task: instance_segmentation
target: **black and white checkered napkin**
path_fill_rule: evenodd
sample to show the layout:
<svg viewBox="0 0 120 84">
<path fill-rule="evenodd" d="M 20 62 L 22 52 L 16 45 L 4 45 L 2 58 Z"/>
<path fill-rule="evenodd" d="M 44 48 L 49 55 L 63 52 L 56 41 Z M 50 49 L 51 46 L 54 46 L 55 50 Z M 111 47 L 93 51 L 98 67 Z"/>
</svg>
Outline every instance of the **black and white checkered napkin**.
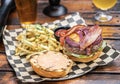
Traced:
<svg viewBox="0 0 120 84">
<path fill-rule="evenodd" d="M 120 52 L 112 48 L 110 45 L 106 44 L 106 46 L 105 46 L 101 55 L 99 58 L 91 62 L 87 63 L 77 63 L 79 62 L 74 63 L 74 64 L 70 72 L 65 77 L 59 78 L 44 78 L 40 76 L 37 75 L 33 70 L 30 64 L 26 59 L 25 57 L 15 56 L 14 57 L 15 50 L 15 46 L 16 48 L 17 43 L 16 39 L 15 39 L 18 34 L 24 30 L 22 29 L 17 29 L 13 30 L 5 30 L 3 33 L 3 39 L 4 43 L 7 56 L 7 58 L 10 64 L 16 73 L 17 78 L 21 80 L 23 81 L 21 82 L 40 82 L 46 80 L 52 81 L 63 80 L 69 79 L 83 75 L 88 72 L 89 72 L 94 68 L 97 66 L 105 65 L 111 62 L 118 57 L 119 57 Z M 72 14 L 68 16 L 61 20 L 57 20 L 51 23 L 46 23 L 42 25 L 45 26 L 51 27 L 52 25 L 65 26 L 69 26 L 71 27 L 78 24 L 85 24 L 85 22 L 82 17 L 78 14 L 80 13 L 76 13 Z"/>
</svg>

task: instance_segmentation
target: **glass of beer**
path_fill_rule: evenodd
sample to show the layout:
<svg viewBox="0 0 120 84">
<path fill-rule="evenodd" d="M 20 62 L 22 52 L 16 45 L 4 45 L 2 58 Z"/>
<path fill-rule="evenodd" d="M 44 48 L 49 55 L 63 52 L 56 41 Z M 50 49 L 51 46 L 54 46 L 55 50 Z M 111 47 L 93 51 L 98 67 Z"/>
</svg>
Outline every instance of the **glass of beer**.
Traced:
<svg viewBox="0 0 120 84">
<path fill-rule="evenodd" d="M 102 10 L 101 12 L 97 12 L 95 16 L 95 19 L 101 22 L 106 22 L 111 20 L 112 18 L 112 17 L 108 12 L 107 10 L 113 7 L 117 2 L 117 0 L 92 0 L 94 5 L 98 8 Z"/>
<path fill-rule="evenodd" d="M 18 14 L 21 25 L 23 26 L 27 24 L 29 24 L 27 25 L 35 23 L 37 15 L 37 0 L 15 0 L 15 2 L 17 9 Z"/>
</svg>

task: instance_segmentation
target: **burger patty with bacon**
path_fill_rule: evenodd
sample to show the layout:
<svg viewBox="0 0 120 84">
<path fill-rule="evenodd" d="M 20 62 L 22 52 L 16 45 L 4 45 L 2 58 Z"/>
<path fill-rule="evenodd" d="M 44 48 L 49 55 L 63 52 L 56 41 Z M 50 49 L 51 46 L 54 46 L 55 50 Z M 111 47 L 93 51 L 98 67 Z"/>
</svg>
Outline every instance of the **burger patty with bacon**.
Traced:
<svg viewBox="0 0 120 84">
<path fill-rule="evenodd" d="M 102 47 L 101 47 L 103 43 L 102 33 L 102 29 L 97 25 L 93 26 L 85 26 L 81 25 L 77 25 L 73 27 L 63 32 L 62 31 L 60 37 L 60 42 L 62 46 L 63 44 L 64 49 L 64 53 L 68 55 L 72 60 L 73 58 L 73 61 L 84 62 L 88 62 L 94 60 L 98 57 L 100 56 L 102 49 Z M 63 36 L 62 34 L 63 33 Z"/>
</svg>

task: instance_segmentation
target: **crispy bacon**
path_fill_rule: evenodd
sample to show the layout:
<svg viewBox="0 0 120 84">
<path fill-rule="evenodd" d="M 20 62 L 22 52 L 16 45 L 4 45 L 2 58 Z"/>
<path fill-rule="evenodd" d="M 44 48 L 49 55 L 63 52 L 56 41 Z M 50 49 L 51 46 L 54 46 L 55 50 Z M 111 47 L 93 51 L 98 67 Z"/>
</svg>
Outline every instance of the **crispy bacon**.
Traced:
<svg viewBox="0 0 120 84">
<path fill-rule="evenodd" d="M 85 27 L 84 25 L 77 25 L 75 26 L 71 28 L 70 28 L 66 34 L 66 36 L 70 35 L 71 34 L 77 30 L 78 28 L 79 30 Z"/>
<path fill-rule="evenodd" d="M 80 49 L 83 50 L 93 43 L 98 37 L 99 36 L 101 35 L 102 30 L 99 26 L 95 25 L 95 26 L 90 27 L 89 32 L 85 35 L 83 39 L 80 43 Z"/>
<path fill-rule="evenodd" d="M 65 36 L 62 36 L 61 38 L 60 36 L 60 43 L 63 47 L 63 44 L 64 46 Z"/>
<path fill-rule="evenodd" d="M 66 35 L 64 32 L 64 36 L 60 36 L 60 41 L 61 45 L 64 45 L 64 41 L 66 37 L 73 33 L 77 30 L 80 30 L 84 28 L 86 26 L 82 25 L 77 25 L 67 30 Z M 62 33 L 62 32 L 61 31 L 61 33 Z"/>
<path fill-rule="evenodd" d="M 97 38 L 101 35 L 102 29 L 97 25 L 91 27 L 87 27 L 82 25 L 79 25 L 75 26 L 67 30 L 66 34 L 64 34 L 64 35 L 60 37 L 60 41 L 61 45 L 64 45 L 65 39 L 65 38 L 75 32 L 77 32 L 79 35 L 81 40 L 79 44 L 80 49 L 83 50 L 89 46 L 96 41 Z"/>
</svg>

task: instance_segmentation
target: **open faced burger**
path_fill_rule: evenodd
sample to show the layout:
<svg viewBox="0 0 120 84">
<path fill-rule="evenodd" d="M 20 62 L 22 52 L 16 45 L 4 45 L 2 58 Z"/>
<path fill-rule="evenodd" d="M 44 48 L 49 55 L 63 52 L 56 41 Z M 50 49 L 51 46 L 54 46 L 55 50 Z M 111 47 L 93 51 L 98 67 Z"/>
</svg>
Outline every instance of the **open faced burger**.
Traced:
<svg viewBox="0 0 120 84">
<path fill-rule="evenodd" d="M 93 60 L 94 60 L 100 56 L 102 50 L 102 46 L 103 42 L 102 36 L 101 32 L 102 34 L 102 30 L 98 25 L 92 26 L 85 26 L 81 25 L 77 25 L 73 27 L 65 31 L 64 30 L 64 35 L 61 35 L 62 33 L 61 31 L 60 37 L 60 42 L 61 44 L 64 48 L 64 53 L 68 55 L 73 61 L 84 62 L 89 62 Z"/>
<path fill-rule="evenodd" d="M 31 64 L 34 71 L 39 75 L 45 77 L 54 78 L 63 77 L 68 74 L 72 67 L 73 63 L 74 62 L 65 55 L 63 53 L 51 51 L 46 51 L 44 52 L 40 52 L 34 53 L 30 55 L 31 59 L 30 60 L 30 64 Z"/>
</svg>

